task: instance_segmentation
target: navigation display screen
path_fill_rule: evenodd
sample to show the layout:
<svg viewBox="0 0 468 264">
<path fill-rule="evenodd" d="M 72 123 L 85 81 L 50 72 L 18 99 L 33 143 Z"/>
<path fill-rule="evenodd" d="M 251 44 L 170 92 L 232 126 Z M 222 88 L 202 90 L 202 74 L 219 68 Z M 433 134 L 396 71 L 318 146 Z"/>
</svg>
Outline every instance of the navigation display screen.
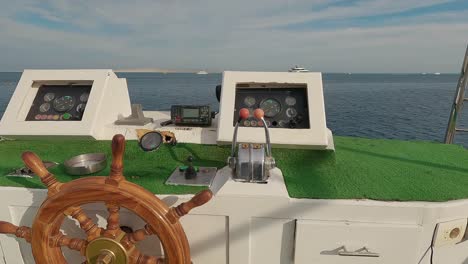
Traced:
<svg viewBox="0 0 468 264">
<path fill-rule="evenodd" d="M 196 109 L 188 108 L 184 108 L 183 111 L 183 117 L 186 118 L 198 118 L 199 116 L 199 109 L 195 108 Z"/>
</svg>

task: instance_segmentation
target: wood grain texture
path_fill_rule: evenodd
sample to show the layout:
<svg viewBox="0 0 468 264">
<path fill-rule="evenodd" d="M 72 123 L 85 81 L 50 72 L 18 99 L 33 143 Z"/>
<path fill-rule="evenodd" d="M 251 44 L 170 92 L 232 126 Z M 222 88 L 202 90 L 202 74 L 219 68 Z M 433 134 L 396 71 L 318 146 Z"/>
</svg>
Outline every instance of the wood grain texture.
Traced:
<svg viewBox="0 0 468 264">
<path fill-rule="evenodd" d="M 24 238 L 27 242 L 31 242 L 32 232 L 31 228 L 25 226 L 21 226 L 19 227 L 8 222 L 2 221 L 0 221 L 0 233 L 7 234 L 12 234 L 19 238 Z"/>
<path fill-rule="evenodd" d="M 36 154 L 32 152 L 27 151 L 22 154 L 22 159 L 26 166 L 31 170 L 38 176 L 39 176 L 42 183 L 47 187 L 48 191 L 48 196 L 52 196 L 59 191 L 62 184 L 56 179 L 54 175 L 47 170 L 42 161 Z"/>
<path fill-rule="evenodd" d="M 190 252 L 188 242 L 182 227 L 179 222 L 172 223 L 166 216 L 169 211 L 167 205 L 151 193 L 139 186 L 123 180 L 118 186 L 105 184 L 106 177 L 88 177 L 78 179 L 63 185 L 62 190 L 53 197 L 51 197 L 44 202 L 38 212 L 33 227 L 33 241 L 32 245 L 33 253 L 38 263 L 65 263 L 60 250 L 56 248 L 50 248 L 44 243 L 39 241 L 48 241 L 51 236 L 58 234 L 63 218 L 63 211 L 70 207 L 95 202 L 116 202 L 122 207 L 129 209 L 143 219 L 159 238 L 164 249 L 166 262 L 170 264 L 174 263 L 190 263 Z M 52 258 L 55 262 L 47 261 Z"/>
<path fill-rule="evenodd" d="M 120 208 L 117 203 L 112 202 L 110 203 L 106 203 L 106 206 L 109 214 L 107 220 L 107 225 L 106 229 L 104 233 L 104 236 L 111 238 L 115 238 L 122 232 L 120 228 Z"/>
<path fill-rule="evenodd" d="M 13 234 L 31 243 L 33 253 L 36 263 L 60 264 L 66 263 L 60 247 L 67 247 L 84 255 L 89 242 L 97 238 L 105 237 L 117 240 L 116 236 L 124 236 L 120 228 L 119 209 L 123 207 L 133 212 L 147 223 L 144 228 L 126 235 L 120 242 L 129 255 L 130 263 L 153 264 L 191 264 L 189 243 L 182 227 L 178 219 L 186 214 L 195 207 L 203 205 L 211 199 L 213 195 L 209 190 L 198 193 L 189 201 L 174 208 L 170 208 L 152 193 L 137 185 L 127 181 L 123 175 L 123 156 L 125 148 L 125 139 L 121 134 L 113 137 L 112 146 L 113 160 L 109 177 L 96 176 L 77 179 L 67 183 L 60 183 L 55 178 L 44 166 L 38 156 L 31 152 L 25 152 L 22 157 L 26 165 L 37 174 L 48 188 L 48 196 L 39 209 L 35 218 L 32 228 L 22 226 L 18 227 L 7 222 L 0 222 L 0 233 Z M 109 212 L 107 229 L 99 228 L 82 210 L 81 205 L 99 202 L 105 203 Z M 160 257 L 144 255 L 136 248 L 135 244 L 150 235 L 157 235 L 162 244 L 165 255 L 164 258 Z M 66 216 L 71 216 L 79 222 L 80 226 L 87 234 L 87 240 L 64 236 L 60 230 L 63 221 Z"/>
<path fill-rule="evenodd" d="M 187 214 L 193 209 L 196 207 L 200 206 L 210 201 L 213 196 L 213 193 L 209 190 L 204 190 L 196 194 L 187 202 L 181 204 L 176 207 L 171 208 L 167 216 L 170 220 L 171 222 L 175 223 L 178 219 Z"/>
<path fill-rule="evenodd" d="M 112 160 L 110 176 L 109 178 L 117 182 L 120 182 L 123 178 L 124 180 L 123 171 L 123 158 L 125 150 L 125 139 L 123 135 L 119 134 L 118 134 L 113 137 L 112 142 L 111 149 L 112 147 Z"/>
</svg>

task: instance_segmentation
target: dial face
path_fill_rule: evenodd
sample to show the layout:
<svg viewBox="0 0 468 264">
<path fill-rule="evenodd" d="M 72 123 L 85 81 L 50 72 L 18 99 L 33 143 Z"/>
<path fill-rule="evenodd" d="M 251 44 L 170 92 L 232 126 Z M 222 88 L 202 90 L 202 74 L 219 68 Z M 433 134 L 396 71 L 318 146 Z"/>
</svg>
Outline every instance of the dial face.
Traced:
<svg viewBox="0 0 468 264">
<path fill-rule="evenodd" d="M 277 114 L 281 112 L 281 105 L 276 99 L 270 98 L 261 102 L 260 107 L 264 112 L 266 117 L 273 117 L 277 115 Z"/>
<path fill-rule="evenodd" d="M 83 93 L 82 95 L 81 93 L 80 100 L 82 102 L 87 102 L 89 97 L 89 93 Z"/>
<path fill-rule="evenodd" d="M 49 93 L 45 94 L 43 99 L 44 99 L 45 102 L 49 102 L 53 100 L 55 98 L 55 94 L 53 93 Z"/>
<path fill-rule="evenodd" d="M 296 98 L 291 96 L 287 96 L 285 100 L 285 101 L 287 105 L 292 106 L 296 104 Z"/>
<path fill-rule="evenodd" d="M 48 103 L 43 103 L 41 106 L 40 104 L 39 111 L 43 113 L 49 111 L 50 107 L 50 104 Z"/>
<path fill-rule="evenodd" d="M 80 104 L 76 107 L 76 111 L 79 113 L 83 113 L 85 109 L 86 105 L 85 103 L 82 103 Z"/>
<path fill-rule="evenodd" d="M 256 101 L 254 97 L 249 96 L 245 98 L 244 101 L 245 105 L 249 107 L 251 107 L 255 105 Z"/>
<path fill-rule="evenodd" d="M 288 124 L 288 122 L 284 120 L 280 120 L 279 122 L 279 126 L 283 128 L 286 128 Z"/>
<path fill-rule="evenodd" d="M 53 103 L 53 108 L 58 112 L 65 112 L 73 108 L 75 104 L 75 100 L 74 97 L 70 96 L 62 96 L 62 97 L 55 99 L 55 101 Z"/>
<path fill-rule="evenodd" d="M 286 115 L 291 118 L 296 117 L 297 115 L 297 110 L 294 108 L 291 107 L 286 110 Z"/>
</svg>

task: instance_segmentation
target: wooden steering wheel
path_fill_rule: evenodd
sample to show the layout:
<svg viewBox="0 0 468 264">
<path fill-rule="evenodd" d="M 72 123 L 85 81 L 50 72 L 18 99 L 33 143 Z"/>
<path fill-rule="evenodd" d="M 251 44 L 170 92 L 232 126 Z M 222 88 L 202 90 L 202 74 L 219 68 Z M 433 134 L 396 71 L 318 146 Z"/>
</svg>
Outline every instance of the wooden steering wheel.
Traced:
<svg viewBox="0 0 468 264">
<path fill-rule="evenodd" d="M 178 220 L 192 209 L 209 201 L 213 196 L 211 191 L 205 190 L 195 195 L 191 200 L 176 207 L 170 208 L 152 193 L 133 183 L 126 181 L 123 175 L 123 156 L 125 148 L 125 139 L 123 135 L 114 135 L 112 142 L 112 163 L 109 177 L 98 176 L 81 178 L 65 183 L 58 182 L 54 175 L 47 170 L 38 156 L 31 152 L 23 152 L 22 158 L 27 167 L 35 173 L 48 188 L 47 197 L 40 207 L 34 220 L 32 228 L 24 226 L 19 227 L 7 222 L 0 221 L 0 233 L 13 234 L 31 243 L 33 256 L 36 262 L 41 264 L 46 263 L 52 264 L 66 263 L 60 247 L 66 247 L 80 252 L 87 260 L 83 263 L 130 264 L 136 263 L 141 264 L 191 264 L 189 244 L 183 228 Z M 80 206 L 86 204 L 96 202 L 104 202 L 108 210 L 107 228 L 99 228 L 84 212 Z M 145 227 L 130 233 L 126 233 L 121 230 L 119 223 L 119 212 L 120 206 L 126 208 L 142 218 L 146 223 Z M 157 235 L 162 243 L 164 253 L 164 257 L 144 255 L 138 250 L 135 244 L 150 235 Z M 86 232 L 87 239 L 72 238 L 65 235 L 60 231 L 61 224 L 66 216 L 70 216 L 79 222 L 81 229 Z"/>
</svg>

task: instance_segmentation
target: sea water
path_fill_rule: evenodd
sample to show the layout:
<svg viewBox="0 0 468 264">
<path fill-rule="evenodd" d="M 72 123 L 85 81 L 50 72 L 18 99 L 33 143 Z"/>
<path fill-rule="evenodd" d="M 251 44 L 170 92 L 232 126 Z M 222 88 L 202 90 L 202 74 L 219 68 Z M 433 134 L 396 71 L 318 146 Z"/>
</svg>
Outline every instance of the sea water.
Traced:
<svg viewBox="0 0 468 264">
<path fill-rule="evenodd" d="M 327 125 L 335 135 L 412 140 L 443 141 L 450 111 L 452 105 L 458 79 L 458 74 L 443 74 L 439 75 L 427 74 L 331 74 L 323 73 L 323 81 L 327 120 Z M 172 104 L 209 104 L 217 111 L 219 104 L 215 95 L 215 86 L 222 83 L 222 74 L 216 74 L 200 75 L 188 73 L 118 73 L 119 77 L 126 78 L 132 103 L 139 103 L 143 105 L 144 110 L 169 110 Z M 0 117 L 4 111 L 22 73 L 0 73 Z M 468 134 L 456 136 L 456 142 L 468 146 Z M 468 127 L 468 108 L 459 121 L 459 125 Z"/>
</svg>

